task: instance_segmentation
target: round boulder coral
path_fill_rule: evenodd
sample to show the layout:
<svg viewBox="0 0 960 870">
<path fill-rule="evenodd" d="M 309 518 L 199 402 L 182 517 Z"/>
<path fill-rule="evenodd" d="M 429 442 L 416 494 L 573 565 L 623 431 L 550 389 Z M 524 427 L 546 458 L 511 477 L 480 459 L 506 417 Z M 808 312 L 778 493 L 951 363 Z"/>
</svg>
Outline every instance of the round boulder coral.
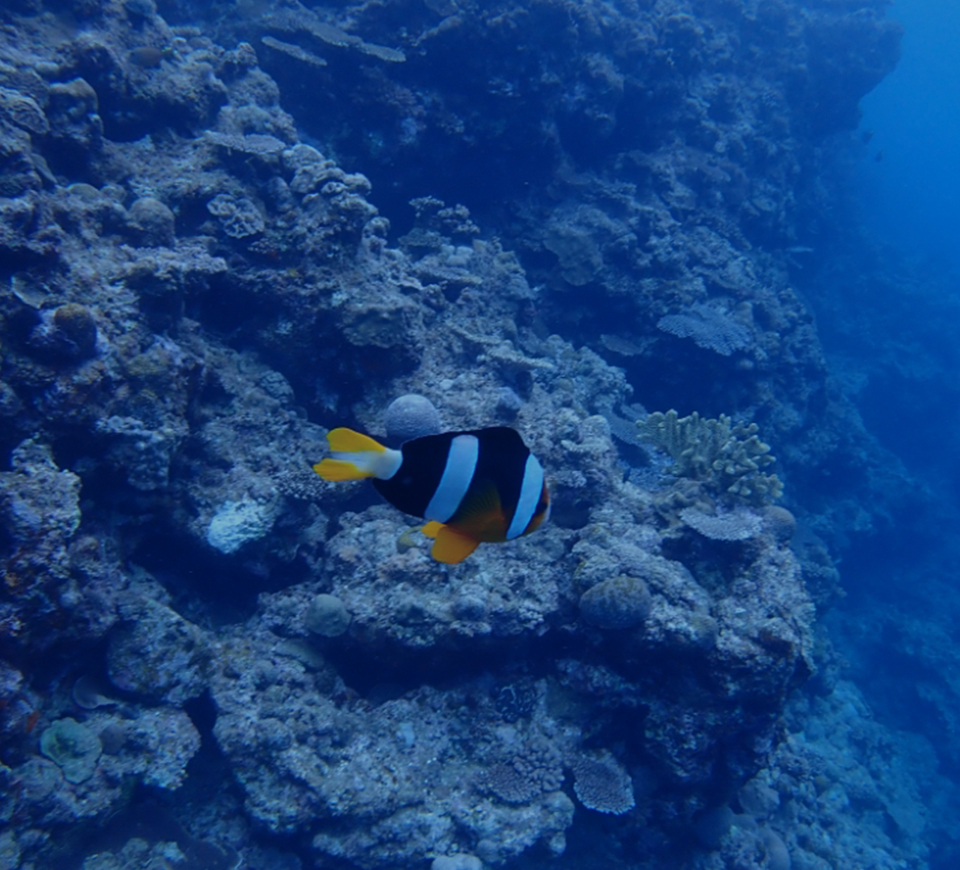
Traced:
<svg viewBox="0 0 960 870">
<path fill-rule="evenodd" d="M 581 596 L 579 606 L 582 617 L 589 624 L 602 629 L 623 629 L 635 627 L 643 622 L 649 613 L 651 605 L 651 597 L 646 584 L 642 579 L 627 575 L 621 575 L 601 582 L 589 589 Z"/>
<path fill-rule="evenodd" d="M 474 855 L 466 853 L 459 853 L 451 855 L 437 856 L 433 861 L 431 865 L 431 870 L 483 870 L 483 864 L 479 858 Z"/>
<path fill-rule="evenodd" d="M 419 394 L 406 394 L 395 399 L 388 407 L 385 414 L 385 422 L 388 439 L 393 442 L 400 443 L 416 438 L 439 433 L 441 429 L 441 423 L 438 411 L 429 399 Z"/>
<path fill-rule="evenodd" d="M 158 200 L 150 197 L 143 197 L 136 200 L 129 209 L 129 227 L 143 245 L 154 247 L 165 246 L 173 246 L 175 239 L 175 217 L 170 208 Z"/>
<path fill-rule="evenodd" d="M 59 348 L 64 355 L 74 359 L 87 359 L 95 354 L 98 334 L 96 324 L 92 314 L 86 306 L 75 303 L 68 303 L 58 307 L 53 313 L 54 334 Z"/>
<path fill-rule="evenodd" d="M 780 506 L 772 505 L 765 508 L 763 516 L 763 525 L 765 530 L 771 533 L 778 542 L 787 543 L 794 535 L 797 528 L 797 523 L 793 514 L 788 510 Z"/>
<path fill-rule="evenodd" d="M 304 621 L 309 631 L 325 637 L 336 637 L 342 635 L 347 629 L 351 620 L 351 615 L 341 598 L 328 594 L 318 594 L 312 600 L 307 610 Z"/>
</svg>

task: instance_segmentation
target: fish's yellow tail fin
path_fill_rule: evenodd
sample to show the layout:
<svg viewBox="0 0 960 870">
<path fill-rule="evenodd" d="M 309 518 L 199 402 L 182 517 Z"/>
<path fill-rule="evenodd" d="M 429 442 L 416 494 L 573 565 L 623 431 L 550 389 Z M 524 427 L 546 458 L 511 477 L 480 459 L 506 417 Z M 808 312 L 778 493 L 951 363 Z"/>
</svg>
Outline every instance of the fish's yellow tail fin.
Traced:
<svg viewBox="0 0 960 870">
<path fill-rule="evenodd" d="M 332 453 L 339 453 L 384 452 L 387 448 L 371 437 L 346 427 L 340 427 L 329 431 L 326 436 Z"/>
<path fill-rule="evenodd" d="M 330 481 L 340 481 L 360 479 L 374 476 L 372 471 L 361 469 L 354 463 L 350 461 L 328 458 L 314 465 L 313 469 L 322 479 Z"/>
<path fill-rule="evenodd" d="M 333 481 L 342 481 L 374 477 L 387 480 L 395 474 L 402 461 L 402 454 L 398 451 L 389 449 L 372 438 L 348 428 L 341 427 L 328 431 L 327 438 L 331 452 L 331 456 L 314 465 L 313 470 L 323 479 Z"/>
</svg>

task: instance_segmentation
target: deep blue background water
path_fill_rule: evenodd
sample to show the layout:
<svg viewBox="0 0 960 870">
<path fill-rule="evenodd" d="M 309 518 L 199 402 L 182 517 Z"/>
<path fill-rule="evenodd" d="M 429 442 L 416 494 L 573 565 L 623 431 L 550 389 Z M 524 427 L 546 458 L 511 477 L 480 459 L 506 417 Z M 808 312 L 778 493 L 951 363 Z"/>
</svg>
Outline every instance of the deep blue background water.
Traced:
<svg viewBox="0 0 960 870">
<path fill-rule="evenodd" d="M 864 251 L 849 250 L 847 265 L 834 273 L 838 280 L 828 291 L 848 297 L 834 308 L 834 323 L 820 321 L 826 349 L 862 375 L 865 386 L 853 397 L 869 429 L 930 492 L 922 516 L 899 515 L 887 531 L 854 547 L 839 567 L 849 596 L 828 619 L 860 685 L 883 722 L 928 736 L 937 751 L 943 775 L 960 782 L 956 747 L 958 731 L 946 721 L 957 714 L 958 697 L 946 676 L 954 659 L 960 615 L 960 438 L 960 154 L 960 2 L 956 0 L 897 0 L 886 14 L 905 25 L 901 60 L 895 71 L 861 102 L 865 145 L 856 180 L 857 210 L 868 237 Z M 960 867 L 956 844 L 934 846 L 931 868 Z M 881 256 L 871 251 L 873 241 L 880 242 Z"/>
<path fill-rule="evenodd" d="M 887 15 L 905 26 L 902 58 L 896 70 L 861 102 L 864 112 L 862 129 L 874 131 L 860 173 L 860 193 L 868 226 L 882 239 L 901 246 L 907 251 L 943 258 L 960 271 L 960 64 L 960 3 L 955 0 L 896 0 Z"/>
</svg>

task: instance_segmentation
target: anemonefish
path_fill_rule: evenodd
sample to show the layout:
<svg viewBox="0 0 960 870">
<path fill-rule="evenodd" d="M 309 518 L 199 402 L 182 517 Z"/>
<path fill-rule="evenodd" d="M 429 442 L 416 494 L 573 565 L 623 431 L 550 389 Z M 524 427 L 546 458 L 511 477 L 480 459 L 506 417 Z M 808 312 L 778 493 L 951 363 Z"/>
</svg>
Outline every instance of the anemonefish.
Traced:
<svg viewBox="0 0 960 870">
<path fill-rule="evenodd" d="M 422 532 L 435 540 L 430 553 L 437 561 L 456 564 L 471 554 L 481 542 L 505 542 L 536 530 L 549 515 L 549 498 L 543 468 L 515 430 L 507 427 L 494 427 L 477 430 L 446 433 L 415 438 L 402 444 L 399 450 L 389 449 L 370 437 L 347 428 L 333 429 L 327 436 L 332 455 L 312 467 L 323 479 L 333 481 L 372 478 L 373 485 L 387 501 L 405 513 L 429 520 Z"/>
</svg>

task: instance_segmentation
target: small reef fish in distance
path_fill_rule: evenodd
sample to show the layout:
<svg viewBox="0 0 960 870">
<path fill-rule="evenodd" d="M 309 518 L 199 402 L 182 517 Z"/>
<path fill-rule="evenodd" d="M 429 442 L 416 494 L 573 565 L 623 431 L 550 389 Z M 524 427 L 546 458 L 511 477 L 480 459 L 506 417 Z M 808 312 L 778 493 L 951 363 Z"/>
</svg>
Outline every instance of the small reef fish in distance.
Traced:
<svg viewBox="0 0 960 870">
<path fill-rule="evenodd" d="M 483 542 L 506 542 L 536 530 L 549 516 L 549 495 L 542 466 L 515 430 L 507 427 L 493 427 L 477 430 L 452 432 L 415 438 L 402 444 L 399 450 L 389 449 L 371 437 L 347 428 L 332 429 L 327 436 L 332 455 L 312 467 L 325 480 L 337 481 L 369 478 L 382 497 L 403 512 L 429 520 L 421 531 L 435 540 L 430 554 L 439 561 L 451 564 L 461 562 Z"/>
</svg>

